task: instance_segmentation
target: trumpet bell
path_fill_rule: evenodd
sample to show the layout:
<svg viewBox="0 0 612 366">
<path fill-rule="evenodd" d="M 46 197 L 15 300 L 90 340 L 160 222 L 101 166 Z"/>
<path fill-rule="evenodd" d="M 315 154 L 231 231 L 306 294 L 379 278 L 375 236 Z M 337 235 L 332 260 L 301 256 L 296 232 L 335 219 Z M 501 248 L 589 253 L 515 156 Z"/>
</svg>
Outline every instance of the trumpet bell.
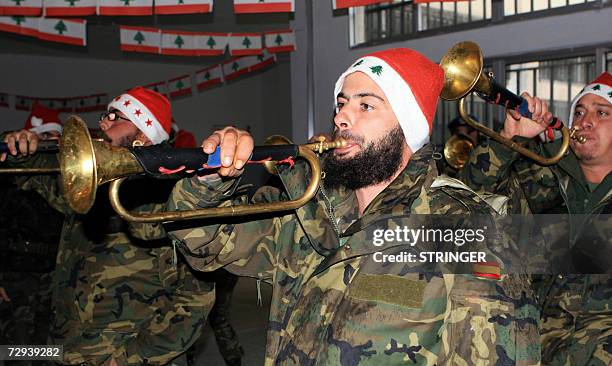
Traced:
<svg viewBox="0 0 612 366">
<path fill-rule="evenodd" d="M 468 95 L 474 88 L 479 89 L 477 85 L 481 79 L 483 64 L 483 56 L 478 44 L 468 41 L 461 42 L 453 46 L 443 57 L 440 62 L 440 65 L 444 71 L 445 78 L 441 96 L 444 100 L 456 100 Z"/>
<path fill-rule="evenodd" d="M 463 168 L 469 157 L 469 155 L 474 146 L 474 144 L 470 138 L 464 135 L 453 135 L 446 143 L 444 147 L 444 155 L 445 159 L 449 165 L 455 169 L 459 170 Z"/>
</svg>

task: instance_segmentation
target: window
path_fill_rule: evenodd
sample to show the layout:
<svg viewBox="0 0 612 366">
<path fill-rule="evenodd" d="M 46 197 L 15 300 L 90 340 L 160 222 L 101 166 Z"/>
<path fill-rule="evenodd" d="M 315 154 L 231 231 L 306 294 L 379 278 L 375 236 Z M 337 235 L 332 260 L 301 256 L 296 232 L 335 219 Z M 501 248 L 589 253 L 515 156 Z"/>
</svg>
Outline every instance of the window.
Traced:
<svg viewBox="0 0 612 366">
<path fill-rule="evenodd" d="M 350 40 L 351 46 L 414 34 L 421 31 L 447 27 L 470 22 L 491 19 L 492 9 L 491 0 L 476 0 L 461 2 L 437 2 L 417 4 L 413 4 L 412 0 L 394 0 L 388 3 L 358 7 L 350 9 Z"/>
<path fill-rule="evenodd" d="M 509 16 L 540 11 L 573 5 L 583 4 L 589 2 L 594 2 L 599 0 L 504 0 L 504 16 Z"/>
<path fill-rule="evenodd" d="M 524 91 L 544 99 L 548 102 L 551 112 L 562 120 L 567 120 L 571 101 L 574 96 L 579 93 L 586 83 L 594 79 L 596 73 L 594 56 L 586 56 L 555 60 L 527 62 L 508 65 L 506 69 L 506 87 L 517 94 Z"/>
</svg>

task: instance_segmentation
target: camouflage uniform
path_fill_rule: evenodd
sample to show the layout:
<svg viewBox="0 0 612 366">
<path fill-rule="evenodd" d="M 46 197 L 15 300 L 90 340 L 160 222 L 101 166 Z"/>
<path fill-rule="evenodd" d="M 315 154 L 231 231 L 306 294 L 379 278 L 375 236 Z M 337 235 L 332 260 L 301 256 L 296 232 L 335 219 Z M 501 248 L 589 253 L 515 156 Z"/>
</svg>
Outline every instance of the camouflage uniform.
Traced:
<svg viewBox="0 0 612 366">
<path fill-rule="evenodd" d="M 553 167 L 540 167 L 494 141 L 487 144 L 482 144 L 472 152 L 469 163 L 463 171 L 463 180 L 474 189 L 510 195 L 513 213 L 556 214 L 569 215 L 569 225 L 559 225 L 554 229 L 562 231 L 572 250 L 572 256 L 591 252 L 587 271 L 577 273 L 609 273 L 611 225 L 607 218 L 612 211 L 612 173 L 608 175 L 592 192 L 588 186 L 575 155 L 571 152 Z M 542 333 L 543 365 L 612 365 L 612 278 L 608 275 L 601 274 L 587 275 L 563 275 L 543 277 L 537 289 L 542 310 Z M 602 247 L 599 255 L 584 247 L 585 243 L 592 243 L 588 236 L 598 230 L 608 242 Z M 561 141 L 542 145 L 527 141 L 530 149 L 548 156 L 557 151 Z M 597 265 L 602 259 L 605 264 Z"/>
<path fill-rule="evenodd" d="M 53 176 L 38 176 L 22 182 L 19 188 L 35 191 L 44 196 L 51 205 L 66 214 L 61 237 L 53 281 L 53 316 L 51 320 L 50 338 L 52 343 L 64 345 L 64 363 L 97 365 L 109 362 L 112 356 L 121 365 L 161 364 L 174 363 L 185 363 L 186 359 L 183 354 L 200 334 L 214 300 L 212 287 L 195 279 L 186 265 L 175 264 L 176 254 L 166 240 L 160 225 L 127 224 L 112 212 L 105 189 L 98 190 L 96 203 L 87 215 L 78 215 L 69 209 L 60 192 L 59 185 Z M 154 193 L 160 192 L 165 202 L 164 190 L 147 180 L 131 180 L 122 191 L 122 197 L 127 207 L 145 211 L 153 209 Z M 14 165 L 49 166 L 56 164 L 54 155 L 38 154 L 29 159 L 16 159 Z M 143 242 L 136 238 L 154 238 L 160 240 Z"/>
<path fill-rule="evenodd" d="M 361 218 L 354 191 L 320 189 L 315 199 L 295 211 L 255 220 L 239 219 L 227 224 L 187 228 L 194 223 L 175 224 L 166 229 L 193 268 L 210 271 L 223 266 L 237 275 L 254 277 L 273 285 L 265 364 L 302 365 L 391 365 L 395 364 L 448 365 L 538 364 L 539 358 L 537 309 L 530 300 L 528 285 L 517 278 L 498 281 L 474 276 L 422 272 L 406 263 L 376 263 L 372 255 L 377 249 L 367 237 L 368 229 L 410 225 L 416 214 L 441 214 L 490 213 L 489 207 L 468 189 L 433 184 L 437 174 L 431 148 L 426 146 L 419 150 L 394 182 L 375 198 Z M 216 206 L 228 193 L 232 181 L 185 179 L 177 184 L 169 202 L 171 209 Z M 290 197 L 300 196 L 307 181 L 307 168 L 301 163 L 292 168 L 282 167 L 280 174 Z M 280 190 L 263 187 L 253 199 L 257 202 L 277 201 L 283 198 Z M 225 201 L 224 205 L 246 200 L 241 197 Z"/>
<path fill-rule="evenodd" d="M 46 344 L 48 333 L 48 321 L 51 311 L 50 297 L 52 272 L 54 267 L 63 215 L 52 209 L 37 193 L 18 190 L 11 176 L 0 177 L 0 258 L 0 286 L 4 287 L 11 300 L 10 302 L 0 302 L 0 344 L 28 344 L 35 345 Z M 20 364 L 30 364 L 24 361 Z M 18 361 L 6 362 L 11 364 Z"/>
</svg>

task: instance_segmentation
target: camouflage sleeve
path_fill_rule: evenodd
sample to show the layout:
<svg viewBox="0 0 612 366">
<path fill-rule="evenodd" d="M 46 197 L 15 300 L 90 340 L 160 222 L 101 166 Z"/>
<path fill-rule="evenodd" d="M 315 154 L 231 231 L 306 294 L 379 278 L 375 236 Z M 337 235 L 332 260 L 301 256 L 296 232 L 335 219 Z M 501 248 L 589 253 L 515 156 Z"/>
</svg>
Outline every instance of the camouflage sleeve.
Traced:
<svg viewBox="0 0 612 366">
<path fill-rule="evenodd" d="M 460 173 L 460 179 L 474 190 L 480 193 L 488 192 L 508 196 L 514 202 L 509 205 L 514 208 L 514 213 L 530 211 L 534 213 L 543 212 L 559 204 L 560 192 L 554 174 L 550 168 L 539 165 L 494 140 L 477 145 L 472 151 L 468 162 L 465 167 Z M 542 152 L 542 145 L 531 140 L 518 138 L 517 142 L 526 144 L 527 148 L 539 154 Z"/>
<path fill-rule="evenodd" d="M 160 223 L 153 223 L 155 224 L 146 223 L 128 222 L 129 233 L 136 238 L 142 240 L 157 240 L 165 238 L 167 235 L 162 224 Z M 142 205 L 133 211 L 140 213 L 148 213 L 161 212 L 165 209 L 166 205 L 157 203 L 152 203 L 150 204 Z"/>
<path fill-rule="evenodd" d="M 212 271 L 222 267 L 239 276 L 253 276 L 268 282 L 272 277 L 272 271 L 277 260 L 276 246 L 281 226 L 294 216 L 288 215 L 281 217 L 267 217 L 228 219 L 212 219 L 194 228 L 193 222 L 181 225 L 173 225 L 167 228 L 170 237 L 185 256 L 190 265 L 198 271 Z M 238 195 L 234 198 L 228 199 L 231 192 L 227 191 L 233 182 L 224 182 L 220 180 L 200 182 L 195 178 L 181 180 L 175 187 L 169 201 L 169 210 L 188 210 L 207 207 L 244 204 L 248 201 L 246 195 Z M 270 187 L 262 187 L 253 198 L 254 203 L 276 201 L 280 199 L 280 191 Z M 219 225 L 219 221 L 232 223 Z"/>
</svg>

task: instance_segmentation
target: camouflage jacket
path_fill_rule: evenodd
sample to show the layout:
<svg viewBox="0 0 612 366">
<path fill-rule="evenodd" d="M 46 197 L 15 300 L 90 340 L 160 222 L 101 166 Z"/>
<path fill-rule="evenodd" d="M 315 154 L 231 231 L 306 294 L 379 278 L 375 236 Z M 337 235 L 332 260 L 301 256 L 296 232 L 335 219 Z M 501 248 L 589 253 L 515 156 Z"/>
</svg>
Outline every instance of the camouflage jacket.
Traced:
<svg viewBox="0 0 612 366">
<path fill-rule="evenodd" d="M 69 208 L 61 193 L 61 189 L 56 176 L 32 176 L 20 182 L 20 189 L 35 191 L 45 197 L 48 203 L 65 214 L 53 280 L 52 311 L 50 338 L 53 343 L 63 345 L 64 355 L 63 363 L 98 365 L 107 363 L 112 355 L 120 365 L 166 364 L 186 351 L 197 339 L 206 321 L 206 316 L 214 302 L 214 294 L 208 285 L 197 280 L 184 265 L 175 265 L 176 255 L 158 225 L 136 225 L 126 223 L 117 216 L 110 206 L 105 187 L 99 187 L 95 204 L 85 216 L 77 214 Z M 144 212 L 154 209 L 156 199 L 166 200 L 168 196 L 153 197 L 158 187 L 147 180 L 131 180 L 122 189 L 121 196 L 126 207 Z M 56 156 L 48 154 L 38 154 L 28 159 L 22 158 L 13 160 L 13 165 L 41 167 L 57 166 Z M 150 238 L 149 230 L 159 234 L 157 241 L 141 241 L 137 238 Z"/>
<path fill-rule="evenodd" d="M 592 191 L 588 187 L 575 155 L 571 151 L 556 166 L 542 167 L 524 158 L 494 140 L 473 150 L 468 164 L 462 173 L 462 178 L 472 189 L 509 195 L 514 206 L 512 212 L 526 214 L 560 214 L 559 222 L 570 223 L 555 225 L 554 230 L 561 232 L 559 236 L 568 241 L 571 249 L 570 255 L 572 259 L 583 257 L 588 268 L 577 268 L 583 273 L 609 273 L 612 244 L 612 224 L 610 217 L 612 210 L 612 173 L 608 174 L 602 182 Z M 547 364 L 604 365 L 612 363 L 612 350 L 608 349 L 612 341 L 612 277 L 605 274 L 582 275 L 574 274 L 545 275 L 538 283 L 537 289 L 543 318 L 542 334 L 543 362 Z M 559 149 L 560 141 L 550 144 L 540 145 L 528 141 L 528 148 L 549 157 Z M 585 348 L 576 348 L 578 344 Z"/>
<path fill-rule="evenodd" d="M 302 365 L 389 365 L 410 363 L 419 365 L 474 364 L 483 365 L 506 364 L 533 365 L 539 362 L 537 315 L 523 279 L 506 277 L 501 281 L 479 278 L 473 275 L 456 275 L 427 272 L 407 263 L 378 263 L 372 258 L 377 249 L 368 235 L 373 228 L 384 229 L 413 224 L 412 219 L 427 214 L 443 215 L 489 213 L 489 208 L 471 190 L 433 184 L 437 175 L 429 146 L 415 154 L 405 169 L 386 189 L 375 198 L 360 218 L 354 192 L 321 188 L 314 199 L 295 211 L 264 217 L 237 220 L 220 226 L 211 221 L 204 226 L 194 228 L 194 222 L 166 228 L 193 268 L 209 271 L 223 266 L 237 275 L 251 276 L 274 285 L 268 328 L 265 364 Z M 171 209 L 217 206 L 232 181 L 185 179 L 177 184 L 169 202 Z M 281 176 L 290 197 L 300 196 L 307 181 L 307 167 L 297 164 L 292 168 L 281 168 Z M 252 198 L 256 202 L 279 201 L 283 195 L 280 190 L 264 187 Z M 235 204 L 245 201 L 245 197 L 235 197 L 222 204 Z"/>
</svg>

